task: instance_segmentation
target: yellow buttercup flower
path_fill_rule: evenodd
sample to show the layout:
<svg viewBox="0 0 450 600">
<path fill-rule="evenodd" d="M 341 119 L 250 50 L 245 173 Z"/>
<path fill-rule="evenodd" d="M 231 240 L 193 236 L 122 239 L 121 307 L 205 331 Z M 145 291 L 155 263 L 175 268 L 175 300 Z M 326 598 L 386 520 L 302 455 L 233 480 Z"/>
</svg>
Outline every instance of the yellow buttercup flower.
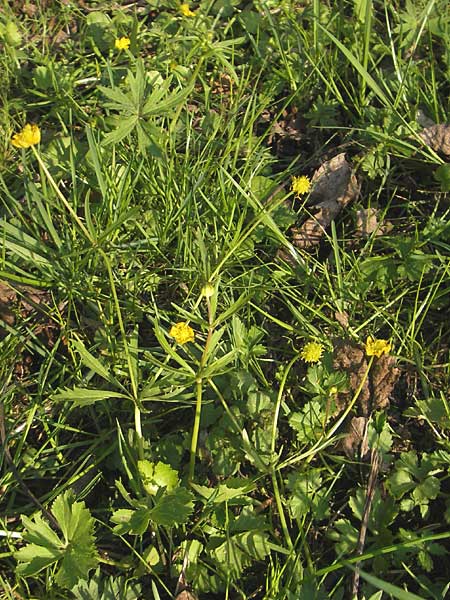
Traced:
<svg viewBox="0 0 450 600">
<path fill-rule="evenodd" d="M 301 176 L 297 177 L 295 175 L 292 179 L 292 185 L 291 189 L 296 195 L 298 197 L 309 192 L 311 188 L 311 184 L 310 179 L 306 176 Z"/>
<path fill-rule="evenodd" d="M 127 37 L 122 37 L 115 40 L 115 48 L 119 50 L 125 50 L 129 48 L 131 42 L 129 38 Z"/>
<path fill-rule="evenodd" d="M 306 362 L 311 363 L 315 363 L 319 361 L 322 356 L 324 350 L 323 345 L 317 342 L 308 342 L 304 347 L 300 354 L 301 358 Z"/>
<path fill-rule="evenodd" d="M 26 124 L 21 132 L 14 134 L 11 140 L 12 146 L 20 148 L 27 148 L 31 146 L 35 145 L 39 143 L 41 139 L 41 135 L 40 130 L 38 126 L 34 124 Z"/>
<path fill-rule="evenodd" d="M 388 354 L 391 349 L 391 344 L 388 340 L 372 338 L 372 336 L 368 336 L 365 347 L 365 351 L 367 356 L 373 356 L 380 357 L 384 354 Z"/>
<path fill-rule="evenodd" d="M 194 341 L 195 335 L 193 329 L 185 322 L 179 322 L 171 327 L 169 335 L 174 338 L 177 343 L 181 344 L 185 344 L 185 343 Z"/>
<path fill-rule="evenodd" d="M 179 8 L 179 9 L 183 16 L 188 17 L 193 17 L 195 16 L 195 12 L 194 12 L 189 8 L 189 4 L 187 3 L 182 3 Z"/>
</svg>

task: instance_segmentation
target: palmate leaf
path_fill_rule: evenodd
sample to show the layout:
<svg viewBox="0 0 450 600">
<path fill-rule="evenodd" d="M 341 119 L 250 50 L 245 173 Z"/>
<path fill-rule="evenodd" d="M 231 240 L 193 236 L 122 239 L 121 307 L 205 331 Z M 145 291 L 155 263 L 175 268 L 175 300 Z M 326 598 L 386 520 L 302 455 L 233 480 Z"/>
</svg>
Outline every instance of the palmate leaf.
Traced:
<svg viewBox="0 0 450 600">
<path fill-rule="evenodd" d="M 142 597 L 141 585 L 133 582 L 131 583 L 124 577 L 111 576 L 107 577 L 102 577 L 98 568 L 89 581 L 81 581 L 71 590 L 76 600 L 137 600 Z"/>
<path fill-rule="evenodd" d="M 193 495 L 185 488 L 179 487 L 170 492 L 162 494 L 156 502 L 150 513 L 152 519 L 156 524 L 168 527 L 180 524 L 186 523 L 193 510 Z"/>
<path fill-rule="evenodd" d="M 26 517 L 22 518 L 25 529 L 23 539 L 29 543 L 14 554 L 18 563 L 17 572 L 20 576 L 27 577 L 34 575 L 49 566 L 59 563 L 59 568 L 56 574 L 56 583 L 63 588 L 71 589 L 80 579 L 86 579 L 90 570 L 97 565 L 98 559 L 95 546 L 94 529 L 94 521 L 84 503 L 75 501 L 73 493 L 69 491 L 57 497 L 53 505 L 52 511 L 61 529 L 63 539 L 61 539 L 39 515 L 32 520 Z"/>
<path fill-rule="evenodd" d="M 249 566 L 254 560 L 258 561 L 262 561 L 270 552 L 267 533 L 259 530 L 243 532 L 229 537 L 225 539 L 215 540 L 213 537 L 210 541 L 211 554 L 214 558 L 218 566 L 234 580 L 240 576 L 245 568 Z M 218 541 L 222 542 L 215 546 Z"/>
<path fill-rule="evenodd" d="M 135 510 L 129 509 L 119 509 L 114 512 L 111 518 L 111 521 L 116 524 L 113 530 L 115 534 L 122 535 L 129 533 L 136 535 L 141 535 L 145 533 L 149 526 L 150 520 L 150 508 L 144 506 Z"/>
<path fill-rule="evenodd" d="M 121 536 L 127 533 L 135 535 L 141 535 L 146 532 L 149 527 L 150 523 L 166 527 L 170 527 L 181 524 L 186 523 L 193 510 L 193 495 L 185 487 L 178 487 L 168 492 L 162 487 L 152 501 L 148 500 L 140 504 L 137 509 L 120 509 L 115 511 L 111 518 L 112 522 L 116 524 L 113 531 Z M 162 471 L 158 474 L 165 480 L 165 486 L 169 480 L 173 484 L 173 479 L 172 474 L 168 471 L 164 473 Z M 148 467 L 141 464 L 140 471 Z M 146 463 L 149 461 L 141 461 L 141 463 Z"/>
<path fill-rule="evenodd" d="M 170 491 L 176 488 L 179 482 L 178 473 L 168 465 L 160 461 L 156 464 L 146 460 L 142 460 L 138 462 L 138 468 L 145 489 L 149 495 L 156 495 L 160 488 L 165 488 Z"/>
<path fill-rule="evenodd" d="M 101 143 L 102 146 L 106 146 L 110 144 L 117 143 L 123 139 L 132 132 L 138 123 L 138 116 L 134 114 L 125 118 L 122 117 L 120 124 L 118 124 L 117 128 L 110 132 L 105 135 Z"/>
</svg>

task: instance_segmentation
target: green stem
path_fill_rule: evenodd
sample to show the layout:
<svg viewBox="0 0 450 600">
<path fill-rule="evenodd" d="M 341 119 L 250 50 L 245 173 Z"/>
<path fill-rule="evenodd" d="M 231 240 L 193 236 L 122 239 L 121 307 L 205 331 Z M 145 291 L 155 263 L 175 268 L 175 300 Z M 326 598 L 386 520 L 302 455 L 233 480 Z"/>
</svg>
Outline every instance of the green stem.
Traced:
<svg viewBox="0 0 450 600">
<path fill-rule="evenodd" d="M 290 535 L 285 515 L 277 478 L 276 471 L 275 452 L 277 428 L 280 409 L 287 378 L 292 367 L 298 360 L 298 355 L 297 355 L 291 359 L 291 360 L 284 371 L 277 398 L 273 420 L 271 442 L 271 475 L 275 499 L 284 536 L 289 550 L 293 550 L 294 547 Z"/>
<path fill-rule="evenodd" d="M 190 460 L 188 480 L 189 484 L 193 481 L 195 469 L 195 464 L 196 458 L 200 424 L 202 405 L 202 379 L 198 378 L 196 382 L 196 405 L 195 416 L 192 435 L 191 441 L 190 454 Z"/>
<path fill-rule="evenodd" d="M 280 492 L 277 478 L 275 469 L 272 469 L 272 473 L 271 475 L 274 492 L 275 499 L 277 506 L 278 511 L 281 525 L 286 542 L 288 547 L 290 551 L 293 551 L 294 547 L 291 539 L 285 515 Z"/>
<path fill-rule="evenodd" d="M 206 298 L 208 314 L 208 330 L 207 337 L 199 365 L 199 368 L 196 380 L 196 405 L 194 422 L 191 441 L 190 454 L 190 460 L 188 476 L 188 483 L 192 483 L 194 476 L 199 433 L 202 407 L 202 396 L 203 380 L 202 373 L 207 359 L 208 351 L 213 332 L 213 317 L 210 300 Z"/>
<path fill-rule="evenodd" d="M 142 431 L 141 420 L 141 412 L 137 403 L 135 403 L 134 408 L 135 431 L 137 438 L 137 447 L 139 461 L 144 459 L 144 448 Z"/>
</svg>

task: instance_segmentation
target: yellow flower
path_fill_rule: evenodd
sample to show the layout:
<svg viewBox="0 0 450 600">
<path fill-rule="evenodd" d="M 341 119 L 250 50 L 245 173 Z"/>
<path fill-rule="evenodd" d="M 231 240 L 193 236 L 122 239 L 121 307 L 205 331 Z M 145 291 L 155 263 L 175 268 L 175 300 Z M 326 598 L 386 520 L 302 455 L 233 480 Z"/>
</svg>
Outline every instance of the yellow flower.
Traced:
<svg viewBox="0 0 450 600">
<path fill-rule="evenodd" d="M 129 38 L 127 37 L 122 37 L 120 38 L 115 40 L 115 48 L 119 50 L 125 50 L 129 48 L 130 44 L 131 43 Z"/>
<path fill-rule="evenodd" d="M 311 187 L 311 182 L 307 176 L 301 176 L 297 177 L 295 175 L 292 179 L 292 185 L 291 189 L 296 195 L 298 197 L 301 195 L 309 192 Z"/>
<path fill-rule="evenodd" d="M 12 145 L 19 148 L 27 148 L 31 146 L 35 145 L 39 143 L 41 139 L 41 135 L 40 130 L 38 126 L 34 124 L 26 124 L 21 132 L 14 134 L 11 140 Z"/>
<path fill-rule="evenodd" d="M 194 17 L 196 13 L 191 10 L 190 10 L 188 3 L 182 3 L 179 8 L 179 9 L 183 16 L 188 17 Z"/>
<path fill-rule="evenodd" d="M 308 342 L 304 347 L 300 354 L 301 358 L 306 362 L 313 363 L 318 362 L 322 356 L 324 349 L 322 344 L 315 342 Z"/>
<path fill-rule="evenodd" d="M 365 349 L 367 356 L 372 356 L 381 357 L 382 354 L 388 354 L 391 349 L 391 344 L 388 340 L 372 338 L 371 336 L 368 336 L 365 347 Z"/>
<path fill-rule="evenodd" d="M 194 341 L 195 334 L 192 328 L 185 322 L 179 322 L 171 327 L 169 335 L 174 338 L 177 343 L 181 344 L 185 344 L 185 343 Z"/>
</svg>

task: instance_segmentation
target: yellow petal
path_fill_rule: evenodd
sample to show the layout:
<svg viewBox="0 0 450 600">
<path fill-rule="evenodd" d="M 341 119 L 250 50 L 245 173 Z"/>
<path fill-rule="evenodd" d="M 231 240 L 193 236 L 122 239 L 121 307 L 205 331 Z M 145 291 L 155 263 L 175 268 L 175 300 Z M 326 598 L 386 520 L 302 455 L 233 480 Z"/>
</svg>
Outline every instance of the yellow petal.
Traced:
<svg viewBox="0 0 450 600">
<path fill-rule="evenodd" d="M 39 143 L 41 139 L 41 135 L 39 127 L 35 124 L 26 124 L 21 132 L 17 133 L 12 137 L 11 142 L 13 146 L 20 148 L 27 148 L 31 146 L 35 145 Z"/>
</svg>

